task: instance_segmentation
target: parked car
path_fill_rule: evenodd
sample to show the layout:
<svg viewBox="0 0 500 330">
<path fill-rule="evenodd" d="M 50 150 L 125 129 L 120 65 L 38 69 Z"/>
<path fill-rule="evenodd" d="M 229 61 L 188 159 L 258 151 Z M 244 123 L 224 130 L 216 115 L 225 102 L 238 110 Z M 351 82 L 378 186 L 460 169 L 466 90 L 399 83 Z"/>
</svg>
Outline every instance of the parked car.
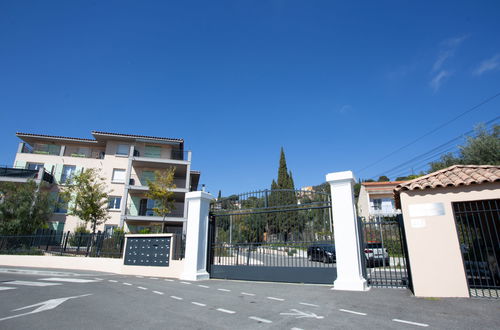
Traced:
<svg viewBox="0 0 500 330">
<path fill-rule="evenodd" d="M 336 262 L 336 257 L 335 246 L 332 244 L 313 244 L 308 247 L 307 252 L 307 256 L 309 261 L 320 261 L 326 263 Z"/>
<path fill-rule="evenodd" d="M 368 267 L 383 266 L 389 266 L 390 258 L 387 250 L 381 242 L 366 242 L 365 245 L 364 252 L 367 264 Z"/>
</svg>

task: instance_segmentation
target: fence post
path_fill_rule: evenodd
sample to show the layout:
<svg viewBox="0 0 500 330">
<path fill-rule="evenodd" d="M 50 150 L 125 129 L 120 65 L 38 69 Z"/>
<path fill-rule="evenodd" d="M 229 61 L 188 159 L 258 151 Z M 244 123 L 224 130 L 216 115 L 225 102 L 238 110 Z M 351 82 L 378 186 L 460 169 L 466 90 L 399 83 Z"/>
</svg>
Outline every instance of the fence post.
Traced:
<svg viewBox="0 0 500 330">
<path fill-rule="evenodd" d="M 192 281 L 209 279 L 209 275 L 206 269 L 208 241 L 208 235 L 209 213 L 210 202 L 214 197 L 206 192 L 198 191 L 186 193 L 185 199 L 188 204 L 188 214 L 186 238 L 186 244 L 184 266 L 184 270 L 180 277 L 185 280 L 192 280 Z"/>
<path fill-rule="evenodd" d="M 356 207 L 354 201 L 353 186 L 355 182 L 354 176 L 351 171 L 330 173 L 326 175 L 326 181 L 330 183 L 332 199 L 332 213 L 334 228 L 334 234 L 336 251 L 337 273 L 337 279 L 335 280 L 333 289 L 338 290 L 365 291 L 369 290 L 367 282 L 363 277 L 359 230 L 356 212 Z"/>
</svg>

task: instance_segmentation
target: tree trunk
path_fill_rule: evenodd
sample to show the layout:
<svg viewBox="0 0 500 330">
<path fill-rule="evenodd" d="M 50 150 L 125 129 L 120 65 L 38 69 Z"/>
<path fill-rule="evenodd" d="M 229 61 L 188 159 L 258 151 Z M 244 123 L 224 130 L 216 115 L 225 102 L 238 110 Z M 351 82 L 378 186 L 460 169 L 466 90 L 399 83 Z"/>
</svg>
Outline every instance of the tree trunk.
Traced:
<svg viewBox="0 0 500 330">
<path fill-rule="evenodd" d="M 166 215 L 163 216 L 162 225 L 162 233 L 166 232 L 165 231 L 165 219 Z"/>
</svg>

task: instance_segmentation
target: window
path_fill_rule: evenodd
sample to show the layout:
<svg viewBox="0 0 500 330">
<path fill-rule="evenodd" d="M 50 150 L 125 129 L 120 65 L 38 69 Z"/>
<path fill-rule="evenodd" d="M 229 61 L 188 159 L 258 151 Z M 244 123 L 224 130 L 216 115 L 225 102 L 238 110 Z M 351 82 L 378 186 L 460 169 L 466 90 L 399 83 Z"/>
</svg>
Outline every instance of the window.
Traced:
<svg viewBox="0 0 500 330">
<path fill-rule="evenodd" d="M 125 183 L 125 179 L 126 171 L 125 169 L 113 169 L 112 182 L 117 183 Z"/>
<path fill-rule="evenodd" d="M 46 144 L 36 143 L 34 146 L 34 153 L 39 154 L 59 155 L 60 154 L 61 146 L 57 145 L 50 144 Z"/>
<path fill-rule="evenodd" d="M 117 147 L 116 151 L 116 155 L 128 156 L 129 152 L 129 145 L 123 144 L 118 144 Z"/>
<path fill-rule="evenodd" d="M 104 232 L 105 230 L 106 235 L 110 236 L 113 235 L 114 230 L 117 228 L 117 225 L 105 225 Z"/>
<path fill-rule="evenodd" d="M 157 146 L 153 146 L 147 145 L 145 147 L 145 152 L 144 156 L 146 157 L 155 158 L 161 158 L 161 147 Z"/>
<path fill-rule="evenodd" d="M 28 170 L 38 170 L 44 166 L 44 164 L 42 163 L 27 163 L 27 165 L 26 165 Z"/>
<path fill-rule="evenodd" d="M 64 165 L 62 171 L 60 182 L 61 184 L 68 183 L 69 181 L 75 173 L 76 169 L 76 166 L 72 165 Z"/>
<path fill-rule="evenodd" d="M 121 199 L 123 199 L 119 196 L 109 196 L 108 201 L 109 199 L 108 205 L 108 209 L 115 210 L 119 210 L 121 205 Z"/>
<path fill-rule="evenodd" d="M 64 214 L 67 213 L 68 203 L 69 202 L 65 201 L 59 194 L 54 210 L 54 213 L 60 213 Z"/>
<path fill-rule="evenodd" d="M 155 180 L 155 173 L 152 171 L 142 171 L 141 180 L 141 184 L 145 186 L 146 185 L 147 185 L 148 180 L 152 182 L 156 181 Z"/>
<path fill-rule="evenodd" d="M 382 210 L 382 199 L 373 199 L 373 209 L 376 210 Z"/>
</svg>

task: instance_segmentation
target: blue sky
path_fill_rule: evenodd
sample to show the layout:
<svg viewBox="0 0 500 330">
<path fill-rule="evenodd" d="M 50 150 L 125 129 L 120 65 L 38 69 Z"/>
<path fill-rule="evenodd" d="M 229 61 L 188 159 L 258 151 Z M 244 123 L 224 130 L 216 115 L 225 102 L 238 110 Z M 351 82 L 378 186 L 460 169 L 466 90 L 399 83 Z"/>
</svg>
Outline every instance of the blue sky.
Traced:
<svg viewBox="0 0 500 330">
<path fill-rule="evenodd" d="M 277 172 L 280 146 L 284 146 L 288 164 L 298 187 L 322 183 L 327 172 L 353 170 L 356 176 L 366 178 L 377 175 L 471 129 L 475 123 L 493 119 L 500 114 L 500 96 L 407 148 L 360 172 L 363 168 L 500 91 L 500 2 L 496 1 L 348 1 L 230 1 L 0 1 L 0 164 L 12 165 L 18 142 L 16 131 L 89 138 L 93 130 L 183 138 L 193 154 L 193 168 L 202 171 L 201 180 L 214 195 L 221 188 L 224 195 L 269 187 Z M 411 172 L 411 163 L 403 172 Z"/>
</svg>

